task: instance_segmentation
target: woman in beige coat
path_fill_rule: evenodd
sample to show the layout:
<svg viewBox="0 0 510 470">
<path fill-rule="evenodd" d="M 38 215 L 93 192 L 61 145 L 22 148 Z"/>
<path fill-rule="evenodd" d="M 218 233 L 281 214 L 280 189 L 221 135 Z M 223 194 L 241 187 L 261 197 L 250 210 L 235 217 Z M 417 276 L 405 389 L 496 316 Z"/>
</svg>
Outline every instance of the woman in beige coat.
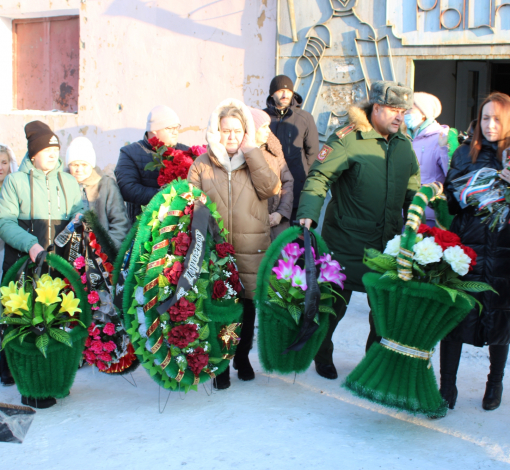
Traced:
<svg viewBox="0 0 510 470">
<path fill-rule="evenodd" d="M 241 380 L 254 380 L 254 373 L 248 358 L 253 339 L 255 316 L 255 307 L 253 301 L 257 272 L 265 251 L 270 245 L 270 229 L 267 199 L 279 193 L 281 184 L 277 175 L 271 170 L 260 149 L 256 147 L 254 122 L 249 109 L 239 100 L 229 99 L 222 102 L 211 115 L 206 136 L 208 144 L 208 151 L 197 159 L 190 168 L 188 176 L 189 182 L 201 189 L 216 203 L 228 232 L 228 242 L 234 245 L 240 277 L 244 287 L 244 309 L 241 339 L 237 349 L 233 364 Z M 229 368 L 216 378 L 216 388 L 223 389 L 230 387 Z"/>
<path fill-rule="evenodd" d="M 273 240 L 282 232 L 290 226 L 290 221 L 293 205 L 293 190 L 294 180 L 286 162 L 281 144 L 279 140 L 272 132 L 269 126 L 271 120 L 269 115 L 265 111 L 253 108 L 249 108 L 255 123 L 256 135 L 255 141 L 257 146 L 261 149 L 267 162 L 273 171 L 279 176 L 281 183 L 281 189 L 279 193 L 268 200 L 269 219 L 271 228 L 271 240 Z"/>
</svg>

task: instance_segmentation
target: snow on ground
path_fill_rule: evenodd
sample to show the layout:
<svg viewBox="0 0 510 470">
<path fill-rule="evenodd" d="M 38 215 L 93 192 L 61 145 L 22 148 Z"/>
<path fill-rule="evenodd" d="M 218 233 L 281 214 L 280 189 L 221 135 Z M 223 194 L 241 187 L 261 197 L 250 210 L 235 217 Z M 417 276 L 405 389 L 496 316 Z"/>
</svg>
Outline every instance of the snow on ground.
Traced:
<svg viewBox="0 0 510 470">
<path fill-rule="evenodd" d="M 49 410 L 39 410 L 23 444 L 0 443 L 0 470 L 46 469 L 53 470 L 110 469 L 231 469 L 376 469 L 398 470 L 431 469 L 507 469 L 510 462 L 510 438 L 507 430 L 510 419 L 510 380 L 504 379 L 507 390 L 502 406 L 497 411 L 487 412 L 480 408 L 489 366 L 487 350 L 465 346 L 459 373 L 459 396 L 456 409 L 439 421 L 390 410 L 355 397 L 339 386 L 345 377 L 363 357 L 368 327 L 368 310 L 364 294 L 356 294 L 335 335 L 335 360 L 340 376 L 338 380 L 330 381 L 319 377 L 312 366 L 308 372 L 295 377 L 263 374 L 254 349 L 251 358 L 257 375 L 254 382 L 240 382 L 233 372 L 231 389 L 211 393 L 210 386 L 184 396 L 173 392 L 163 413 L 158 412 L 159 388 L 141 366 L 133 375 L 138 387 L 132 386 L 122 378 L 108 376 L 88 367 L 79 370 L 70 396 Z M 0 388 L 0 402 L 19 403 L 20 397 L 15 387 Z M 161 390 L 162 408 L 169 393 Z M 438 374 L 438 354 L 432 360 Z"/>
</svg>

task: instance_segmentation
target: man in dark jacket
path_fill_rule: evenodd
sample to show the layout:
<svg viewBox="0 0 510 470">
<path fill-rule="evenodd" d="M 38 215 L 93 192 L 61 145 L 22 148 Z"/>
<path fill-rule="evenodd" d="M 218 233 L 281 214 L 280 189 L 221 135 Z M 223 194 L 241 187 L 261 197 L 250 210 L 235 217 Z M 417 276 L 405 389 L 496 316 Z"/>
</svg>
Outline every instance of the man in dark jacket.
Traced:
<svg viewBox="0 0 510 470">
<path fill-rule="evenodd" d="M 294 179 L 294 197 L 293 210 L 291 216 L 291 224 L 295 219 L 300 195 L 310 167 L 319 151 L 319 143 L 317 127 L 311 114 L 301 109 L 303 98 L 292 90 L 294 86 L 292 80 L 284 75 L 278 75 L 271 80 L 269 95 L 266 101 L 267 108 L 264 110 L 271 118 L 270 128 L 280 141 L 287 164 Z"/>
<path fill-rule="evenodd" d="M 297 216 L 301 224 L 309 227 L 317 224 L 327 191 L 331 188 L 332 198 L 327 207 L 322 234 L 334 258 L 344 268 L 347 278 L 344 291 L 340 292 L 348 303 L 353 291 L 366 292 L 361 277 L 369 270 L 363 263 L 364 248 L 374 248 L 382 252 L 388 241 L 401 232 L 403 224 L 402 211 L 410 204 L 415 193 L 420 187 L 419 165 L 410 141 L 400 130 L 405 110 L 413 106 L 413 93 L 411 89 L 394 82 L 375 81 L 372 85 L 369 96 L 369 102 L 361 106 L 352 106 L 349 110 L 350 125 L 333 133 L 325 144 L 311 168 L 301 195 Z M 330 316 L 330 326 L 325 339 L 315 358 L 316 371 L 322 376 L 333 380 L 338 375 L 332 360 L 333 348 L 332 337 L 337 324 L 345 314 L 347 304 L 338 300 L 334 304 L 336 316 Z M 367 350 L 376 339 L 373 321 L 370 314 L 370 334 L 367 341 Z"/>
<path fill-rule="evenodd" d="M 145 171 L 145 166 L 154 160 L 152 147 L 148 141 L 155 136 L 167 146 L 180 150 L 188 150 L 189 146 L 177 143 L 178 133 L 181 126 L 179 118 L 173 110 L 166 106 L 161 105 L 152 109 L 147 118 L 146 132 L 143 139 L 121 148 L 119 158 L 115 170 L 115 175 L 123 198 L 127 203 L 128 216 L 132 224 L 136 221 L 136 216 L 141 213 L 141 206 L 147 205 L 160 188 L 157 182 L 159 171 Z"/>
</svg>

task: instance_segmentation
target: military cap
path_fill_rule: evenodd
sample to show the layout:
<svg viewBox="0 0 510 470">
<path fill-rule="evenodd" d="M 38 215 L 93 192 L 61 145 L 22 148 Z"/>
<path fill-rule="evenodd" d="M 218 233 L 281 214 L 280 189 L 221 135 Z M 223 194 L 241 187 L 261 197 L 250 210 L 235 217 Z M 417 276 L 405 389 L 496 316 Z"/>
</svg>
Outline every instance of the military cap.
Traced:
<svg viewBox="0 0 510 470">
<path fill-rule="evenodd" d="M 409 109 L 413 107 L 413 90 L 410 88 L 399 82 L 389 81 L 374 81 L 370 89 L 369 96 L 369 100 L 370 104 L 376 104 L 374 103 L 391 107 Z"/>
</svg>

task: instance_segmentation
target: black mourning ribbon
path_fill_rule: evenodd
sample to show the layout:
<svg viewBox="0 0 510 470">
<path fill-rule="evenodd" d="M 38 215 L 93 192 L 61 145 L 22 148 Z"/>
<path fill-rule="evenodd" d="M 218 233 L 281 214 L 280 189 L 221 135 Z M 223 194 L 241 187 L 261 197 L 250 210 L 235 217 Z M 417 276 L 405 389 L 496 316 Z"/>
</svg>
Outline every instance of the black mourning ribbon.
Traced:
<svg viewBox="0 0 510 470">
<path fill-rule="evenodd" d="M 188 291 L 192 289 L 200 276 L 203 261 L 205 254 L 207 242 L 207 234 L 209 226 L 210 215 L 210 210 L 201 201 L 195 201 L 193 217 L 191 228 L 191 243 L 184 261 L 183 271 L 179 279 L 174 296 L 159 306 L 157 310 L 160 315 L 164 313 L 178 301 L 182 297 L 186 295 Z"/>
<path fill-rule="evenodd" d="M 304 312 L 302 316 L 302 324 L 294 341 L 282 354 L 286 354 L 290 351 L 298 351 L 302 349 L 306 343 L 319 327 L 314 321 L 315 316 L 319 310 L 321 292 L 317 281 L 320 271 L 320 267 L 315 265 L 311 247 L 313 246 L 315 253 L 318 253 L 314 235 L 310 233 L 308 229 L 304 227 L 305 268 L 307 287 L 305 294 L 305 305 Z"/>
</svg>

